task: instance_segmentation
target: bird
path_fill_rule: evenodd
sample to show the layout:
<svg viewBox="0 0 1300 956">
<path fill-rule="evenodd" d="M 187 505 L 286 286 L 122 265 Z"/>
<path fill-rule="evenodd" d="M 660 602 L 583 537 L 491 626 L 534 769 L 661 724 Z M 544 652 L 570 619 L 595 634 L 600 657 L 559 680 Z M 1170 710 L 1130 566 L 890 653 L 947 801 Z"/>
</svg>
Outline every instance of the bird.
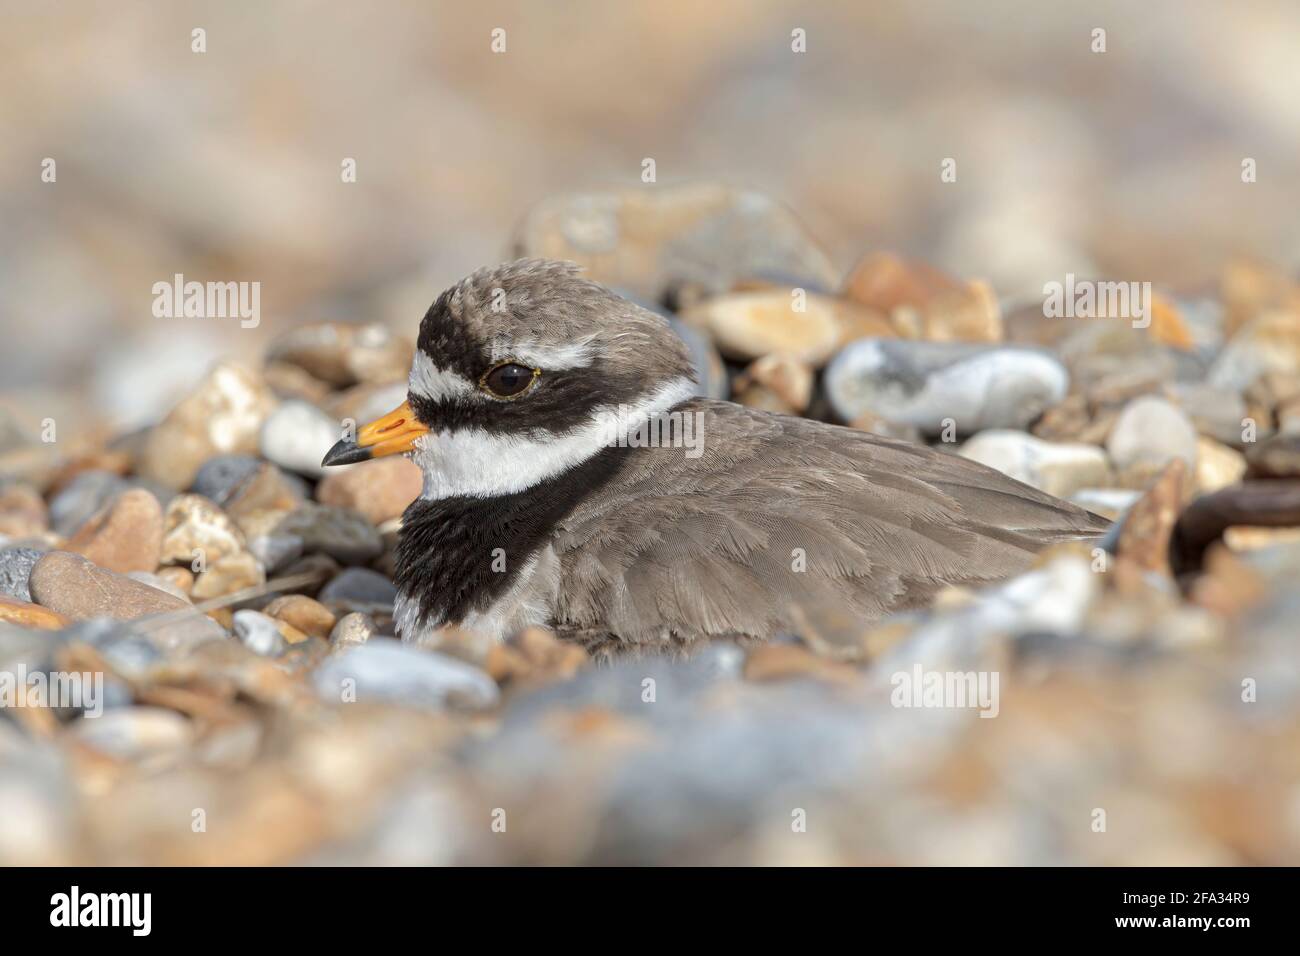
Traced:
<svg viewBox="0 0 1300 956">
<path fill-rule="evenodd" d="M 599 655 L 698 647 L 719 639 L 755 643 L 790 634 L 806 611 L 838 607 L 866 626 L 892 612 L 922 607 L 947 585 L 976 586 L 1006 578 L 1029 567 L 1037 553 L 1054 542 L 1094 540 L 1108 528 L 1107 520 L 967 458 L 896 438 L 700 396 L 688 351 L 665 317 L 584 276 L 576 264 L 542 259 L 523 259 L 477 270 L 439 295 L 421 321 L 404 404 L 333 445 L 322 465 L 348 464 L 393 454 L 410 456 L 423 472 L 422 492 L 402 515 L 395 552 L 395 629 L 402 641 L 424 644 L 450 624 L 500 641 L 538 625 Z"/>
</svg>

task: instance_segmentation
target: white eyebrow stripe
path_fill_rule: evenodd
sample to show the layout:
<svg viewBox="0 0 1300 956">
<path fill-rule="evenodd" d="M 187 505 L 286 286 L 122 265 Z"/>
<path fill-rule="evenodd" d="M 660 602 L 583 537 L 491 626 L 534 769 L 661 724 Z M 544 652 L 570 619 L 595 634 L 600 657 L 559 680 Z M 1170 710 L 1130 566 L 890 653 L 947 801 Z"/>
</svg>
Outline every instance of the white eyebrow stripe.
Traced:
<svg viewBox="0 0 1300 956">
<path fill-rule="evenodd" d="M 409 390 L 434 401 L 476 394 L 476 385 L 455 372 L 438 368 L 427 354 L 417 349 L 414 358 L 408 381 Z"/>
<path fill-rule="evenodd" d="M 590 366 L 594 353 L 591 343 L 591 337 L 583 340 L 559 345 L 522 341 L 494 345 L 491 352 L 493 362 L 500 362 L 512 359 L 542 370 L 563 370 Z"/>
</svg>

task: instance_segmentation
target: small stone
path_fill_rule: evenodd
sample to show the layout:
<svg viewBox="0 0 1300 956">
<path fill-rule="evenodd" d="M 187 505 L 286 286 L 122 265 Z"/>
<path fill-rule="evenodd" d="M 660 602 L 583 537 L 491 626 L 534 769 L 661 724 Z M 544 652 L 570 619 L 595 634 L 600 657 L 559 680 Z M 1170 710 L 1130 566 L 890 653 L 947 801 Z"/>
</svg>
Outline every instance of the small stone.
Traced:
<svg viewBox="0 0 1300 956">
<path fill-rule="evenodd" d="M 122 620 L 130 620 L 150 614 L 192 609 L 188 603 L 158 589 L 97 566 L 80 555 L 62 551 L 53 551 L 43 556 L 32 570 L 29 585 L 34 601 L 76 620 L 104 616 Z"/>
<path fill-rule="evenodd" d="M 894 423 L 914 426 L 930 437 L 942 435 L 949 418 L 960 436 L 991 428 L 1023 428 L 1066 396 L 1070 379 L 1063 365 L 1048 353 L 1034 348 L 895 340 L 866 340 L 849 344 L 835 358 L 826 370 L 825 386 L 832 408 L 843 421 L 854 421 L 869 413 Z"/>
<path fill-rule="evenodd" d="M 1238 446 L 1243 442 L 1243 421 L 1248 413 L 1246 404 L 1240 393 L 1234 390 L 1218 389 L 1201 382 L 1174 382 L 1169 385 L 1170 396 L 1189 417 L 1199 433 L 1227 445 Z"/>
<path fill-rule="evenodd" d="M 124 574 L 134 571 L 152 572 L 159 564 L 163 530 L 163 511 L 157 499 L 145 489 L 133 488 L 123 492 L 105 509 L 87 521 L 67 542 L 66 549 L 81 554 L 102 567 Z"/>
<path fill-rule="evenodd" d="M 31 601 L 31 596 L 28 586 L 31 570 L 45 553 L 34 548 L 22 547 L 10 547 L 0 550 L 0 594 L 15 598 L 21 601 Z"/>
<path fill-rule="evenodd" d="M 1202 436 L 1198 438 L 1195 471 L 1195 490 L 1200 493 L 1209 493 L 1239 482 L 1244 477 L 1247 467 L 1246 458 L 1239 452 L 1209 438 Z"/>
<path fill-rule="evenodd" d="M 1294 382 L 1300 375 L 1300 311 L 1277 311 L 1264 314 L 1248 323 L 1234 335 L 1216 357 L 1206 380 L 1214 387 L 1244 392 L 1270 373 Z"/>
<path fill-rule="evenodd" d="M 746 657 L 743 676 L 750 681 L 778 680 L 799 677 L 815 677 L 836 680 L 852 679 L 855 673 L 852 667 L 820 657 L 802 645 L 791 643 L 772 643 L 754 648 Z"/>
<path fill-rule="evenodd" d="M 265 614 L 288 623 L 305 634 L 323 638 L 329 638 L 336 622 L 335 614 L 318 601 L 300 594 L 293 594 L 279 597 L 269 603 L 263 610 Z"/>
<path fill-rule="evenodd" d="M 226 513 L 238 523 L 246 515 L 261 511 L 275 511 L 290 512 L 297 509 L 310 495 L 306 482 L 297 476 L 286 472 L 268 462 L 260 462 L 257 468 L 245 477 L 236 487 L 232 488 L 223 507 Z"/>
<path fill-rule="evenodd" d="M 423 488 L 423 475 L 418 465 L 403 456 L 390 456 L 361 464 L 351 469 L 327 474 L 316 489 L 316 497 L 322 504 L 354 510 L 362 514 L 374 525 L 401 516 L 407 506 L 419 496 Z"/>
<path fill-rule="evenodd" d="M 1117 560 L 1130 564 L 1143 571 L 1157 572 L 1166 576 L 1170 575 L 1169 544 L 1173 529 L 1186 498 L 1183 488 L 1189 465 L 1180 457 L 1175 457 L 1166 466 L 1158 479 L 1136 504 L 1128 511 L 1118 532 L 1116 551 Z"/>
<path fill-rule="evenodd" d="M 195 494 L 182 494 L 176 496 L 169 505 L 164 516 L 164 529 L 160 560 L 164 564 L 175 563 L 193 567 L 195 560 L 201 558 L 204 567 L 228 555 L 244 551 L 246 547 L 244 535 L 237 525 L 212 501 Z"/>
<path fill-rule="evenodd" d="M 301 327 L 293 330 L 276 341 L 268 351 L 268 360 L 298 366 L 315 378 L 337 387 L 346 387 L 361 383 L 385 383 L 406 380 L 411 366 L 414 352 L 413 344 L 380 324 L 357 325 L 333 322 Z"/>
<path fill-rule="evenodd" d="M 308 476 L 319 477 L 326 474 L 320 463 L 325 454 L 342 437 L 342 426 L 322 410 L 303 401 L 287 401 L 268 417 L 261 431 L 259 445 L 262 455 L 279 466 Z"/>
<path fill-rule="evenodd" d="M 287 649 L 288 643 L 281 632 L 278 621 L 258 611 L 246 609 L 235 611 L 233 617 L 233 632 L 243 645 L 257 655 L 269 657 L 279 656 Z"/>
<path fill-rule="evenodd" d="M 732 289 L 738 281 L 765 276 L 804 276 L 806 288 L 833 288 L 839 277 L 833 265 L 792 210 L 762 194 L 711 183 L 556 196 L 545 200 L 528 212 L 513 242 L 516 254 L 577 262 L 591 279 L 649 301 L 664 301 L 667 295 L 716 295 Z"/>
<path fill-rule="evenodd" d="M 1078 506 L 1112 520 L 1116 519 L 1131 507 L 1141 497 L 1142 492 L 1134 489 L 1098 488 L 1080 489 L 1069 496 L 1069 500 Z"/>
<path fill-rule="evenodd" d="M 733 294 L 709 300 L 685 312 L 681 318 L 707 332 L 724 355 L 744 361 L 751 361 L 773 353 L 785 354 L 815 367 L 821 367 L 845 341 L 870 335 L 891 336 L 893 332 L 888 323 L 878 316 L 852 304 L 826 296 L 805 293 L 801 298 L 785 288 L 766 291 Z"/>
<path fill-rule="evenodd" d="M 304 547 L 304 540 L 299 535 L 283 532 L 282 527 L 290 512 L 281 510 L 260 510 L 240 514 L 238 523 L 245 537 L 247 549 L 261 562 L 268 573 L 276 572 L 302 555 Z"/>
<path fill-rule="evenodd" d="M 735 391 L 738 401 L 748 406 L 792 414 L 801 414 L 807 410 L 812 397 L 813 371 L 806 363 L 787 355 L 769 355 L 756 360 L 735 381 Z"/>
<path fill-rule="evenodd" d="M 197 602 L 227 595 L 265 583 L 266 579 L 262 564 L 247 550 L 224 555 L 217 560 L 208 563 L 206 569 L 199 573 L 192 588 L 191 597 Z"/>
<path fill-rule="evenodd" d="M 1186 414 L 1164 398 L 1148 395 L 1134 399 L 1125 406 L 1107 439 L 1106 448 L 1117 469 L 1124 478 L 1124 484 L 1132 487 L 1144 484 L 1174 458 L 1181 458 L 1190 469 L 1196 462 L 1197 432 Z"/>
<path fill-rule="evenodd" d="M 338 423 L 349 419 L 360 425 L 374 420 L 388 413 L 407 400 L 408 386 L 406 381 L 383 384 L 362 384 L 333 395 L 328 402 L 316 406 L 326 410 Z"/>
<path fill-rule="evenodd" d="M 160 567 L 153 576 L 160 580 L 168 590 L 188 597 L 193 587 L 195 575 L 188 567 L 178 566 Z"/>
<path fill-rule="evenodd" d="M 160 707 L 136 706 L 112 709 L 95 718 L 84 717 L 72 723 L 69 730 L 78 741 L 101 752 L 123 760 L 136 761 L 182 751 L 193 739 L 193 729 L 189 721 L 175 711 Z"/>
<path fill-rule="evenodd" d="M 216 455 L 203 463 L 198 472 L 190 489 L 193 493 L 209 499 L 218 505 L 224 507 L 228 497 L 238 485 L 259 469 L 263 462 L 256 456 L 243 454 Z"/>
<path fill-rule="evenodd" d="M 318 405 L 329 401 L 332 393 L 332 386 L 328 383 L 316 378 L 304 369 L 286 362 L 272 360 L 265 364 L 263 371 L 266 382 L 280 399 L 297 399 Z"/>
<path fill-rule="evenodd" d="M 1070 444 L 1046 442 L 1022 432 L 1006 430 L 989 430 L 977 434 L 963 445 L 960 452 L 963 456 L 997 469 L 1007 475 L 1057 497 L 1066 497 L 1083 488 L 1107 486 L 1113 478 L 1106 453 L 1096 446 L 1079 443 Z"/>
<path fill-rule="evenodd" d="M 486 672 L 467 663 L 434 651 L 424 650 L 387 638 L 375 637 L 363 644 L 351 647 L 334 655 L 318 668 L 313 677 L 318 696 L 331 702 L 382 703 L 436 711 L 451 707 L 476 710 L 494 707 L 500 698 L 497 685 Z"/>
<path fill-rule="evenodd" d="M 45 531 L 48 526 L 48 512 L 44 500 L 36 490 L 24 484 L 14 482 L 0 487 L 0 534 L 14 538 L 24 538 L 36 536 Z"/>
<path fill-rule="evenodd" d="M 174 585 L 171 581 L 165 579 L 157 574 L 140 571 L 131 571 L 126 574 L 131 579 L 156 588 L 183 600 L 190 601 L 187 593 Z M 184 570 L 188 573 L 187 569 L 166 569 L 170 570 Z"/>
<path fill-rule="evenodd" d="M 69 625 L 72 621 L 62 614 L 33 603 L 6 596 L 0 596 L 0 622 L 28 628 L 46 630 L 57 630 Z"/>
<path fill-rule="evenodd" d="M 1300 434 L 1280 434 L 1248 449 L 1247 458 L 1252 476 L 1262 478 L 1300 478 Z"/>
<path fill-rule="evenodd" d="M 278 402 L 275 396 L 253 371 L 236 363 L 224 362 L 217 365 L 168 415 L 146 438 L 137 467 L 138 474 L 176 490 L 191 487 L 202 464 L 217 454 L 250 453 L 257 450 L 257 437 L 263 423 Z"/>
<path fill-rule="evenodd" d="M 317 600 L 342 614 L 353 611 L 390 613 L 397 596 L 397 589 L 393 582 L 378 572 L 365 568 L 346 568 L 326 584 L 319 594 Z"/>
<path fill-rule="evenodd" d="M 129 487 L 128 483 L 117 474 L 101 470 L 90 470 L 80 472 L 51 498 L 49 509 L 52 529 L 64 538 L 71 537 L 80 526 L 105 507 L 118 495 Z"/>
<path fill-rule="evenodd" d="M 345 564 L 365 564 L 379 557 L 383 551 L 383 543 L 380 534 L 363 515 L 353 510 L 308 502 L 297 511 L 285 517 L 278 527 L 279 533 L 296 535 L 303 540 L 305 553 L 321 552 Z"/>
<path fill-rule="evenodd" d="M 376 634 L 378 629 L 375 623 L 368 615 L 356 612 L 346 614 L 339 619 L 331 631 L 329 637 L 330 645 L 337 649 L 363 644 Z"/>
<path fill-rule="evenodd" d="M 512 637 L 509 646 L 519 652 L 530 668 L 530 673 L 556 679 L 568 679 L 590 662 L 589 654 L 579 645 L 558 639 L 554 633 L 542 627 L 528 627 Z"/>
<path fill-rule="evenodd" d="M 907 338 L 941 341 L 998 342 L 1003 338 L 1001 314 L 996 297 L 986 282 L 965 283 L 923 263 L 908 262 L 888 252 L 868 256 L 857 265 L 845 281 L 844 296 L 887 316 L 898 334 Z"/>
</svg>

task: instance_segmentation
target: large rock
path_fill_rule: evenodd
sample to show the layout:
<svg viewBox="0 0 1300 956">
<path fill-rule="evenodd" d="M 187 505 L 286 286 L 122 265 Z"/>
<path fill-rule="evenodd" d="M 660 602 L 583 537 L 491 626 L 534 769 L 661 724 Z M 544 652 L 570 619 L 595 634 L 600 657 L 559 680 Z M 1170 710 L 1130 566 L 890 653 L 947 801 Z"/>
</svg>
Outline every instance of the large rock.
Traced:
<svg viewBox="0 0 1300 956">
<path fill-rule="evenodd" d="M 82 556 L 63 551 L 52 551 L 40 559 L 32 570 L 29 585 L 34 602 L 76 620 L 84 620 L 96 617 L 109 617 L 119 620 L 130 620 L 153 614 L 174 611 L 193 611 L 189 604 L 161 590 L 97 566 Z"/>
<path fill-rule="evenodd" d="M 833 410 L 848 423 L 868 415 L 913 427 L 932 437 L 943 433 L 946 419 L 952 419 L 957 434 L 969 434 L 989 428 L 1022 429 L 1066 395 L 1070 379 L 1064 365 L 1047 353 L 1033 348 L 879 339 L 869 339 L 849 344 L 835 358 L 826 370 L 825 387 Z"/>
</svg>

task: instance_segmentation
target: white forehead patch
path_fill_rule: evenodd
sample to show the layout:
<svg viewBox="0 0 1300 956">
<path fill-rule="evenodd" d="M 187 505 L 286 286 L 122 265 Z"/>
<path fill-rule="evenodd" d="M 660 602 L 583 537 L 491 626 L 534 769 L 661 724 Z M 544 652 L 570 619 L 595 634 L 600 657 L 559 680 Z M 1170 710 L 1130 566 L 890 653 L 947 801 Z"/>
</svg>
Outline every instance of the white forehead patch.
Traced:
<svg viewBox="0 0 1300 956">
<path fill-rule="evenodd" d="M 457 373 L 438 368 L 427 354 L 417 348 L 408 381 L 410 391 L 434 401 L 475 394 L 476 385 Z"/>
</svg>

